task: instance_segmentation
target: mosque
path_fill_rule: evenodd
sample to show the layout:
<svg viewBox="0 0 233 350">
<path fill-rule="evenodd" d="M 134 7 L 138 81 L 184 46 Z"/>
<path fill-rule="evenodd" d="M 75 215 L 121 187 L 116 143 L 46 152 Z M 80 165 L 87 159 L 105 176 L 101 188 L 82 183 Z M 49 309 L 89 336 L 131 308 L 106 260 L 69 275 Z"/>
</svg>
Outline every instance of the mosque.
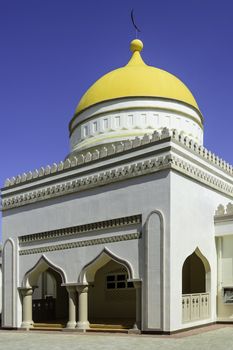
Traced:
<svg viewBox="0 0 233 350">
<path fill-rule="evenodd" d="M 132 333 L 168 333 L 216 322 L 232 322 L 233 316 L 233 194 L 233 167 L 203 147 L 203 117 L 191 92 L 177 77 L 165 71 L 145 64 L 141 56 L 143 43 L 136 38 L 130 45 L 132 56 L 126 65 L 108 73 L 95 82 L 82 97 L 69 124 L 70 138 L 70 153 L 64 161 L 7 179 L 1 192 L 3 224 L 3 250 L 2 254 L 3 278 L 2 328 L 29 329 L 47 325 L 80 332 L 102 329 L 119 329 Z"/>
</svg>

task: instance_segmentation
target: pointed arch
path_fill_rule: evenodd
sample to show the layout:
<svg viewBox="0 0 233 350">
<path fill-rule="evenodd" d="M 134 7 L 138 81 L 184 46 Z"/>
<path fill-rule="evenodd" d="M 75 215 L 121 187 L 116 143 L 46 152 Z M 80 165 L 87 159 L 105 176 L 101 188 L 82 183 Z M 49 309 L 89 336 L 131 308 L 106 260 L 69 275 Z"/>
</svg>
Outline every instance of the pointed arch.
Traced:
<svg viewBox="0 0 233 350">
<path fill-rule="evenodd" d="M 62 282 L 62 283 L 66 283 L 67 280 L 65 272 L 58 266 L 53 263 L 44 255 L 42 255 L 35 265 L 25 274 L 23 279 L 22 286 L 26 288 L 35 286 L 37 282 L 37 280 L 40 274 L 50 268 L 55 271 L 61 276 Z"/>
<path fill-rule="evenodd" d="M 196 247 L 196 248 L 194 252 L 201 260 L 204 265 L 205 269 L 206 272 L 210 272 L 211 268 L 210 269 L 210 265 L 206 257 L 204 256 L 199 248 L 200 247 Z"/>
<path fill-rule="evenodd" d="M 106 247 L 101 251 L 102 252 L 98 255 L 86 265 L 84 267 L 80 273 L 79 277 L 78 278 L 78 282 L 81 284 L 89 283 L 94 281 L 95 275 L 97 271 L 111 260 L 112 260 L 122 265 L 126 268 L 128 275 L 129 280 L 134 278 L 134 274 L 133 269 L 130 263 L 127 261 L 118 256 L 113 253 L 108 249 Z"/>
<path fill-rule="evenodd" d="M 198 246 L 190 255 L 186 257 L 182 266 L 182 293 L 185 294 L 195 293 L 206 292 L 210 290 L 210 282 L 211 270 L 210 265 L 206 257 L 202 253 Z"/>
</svg>

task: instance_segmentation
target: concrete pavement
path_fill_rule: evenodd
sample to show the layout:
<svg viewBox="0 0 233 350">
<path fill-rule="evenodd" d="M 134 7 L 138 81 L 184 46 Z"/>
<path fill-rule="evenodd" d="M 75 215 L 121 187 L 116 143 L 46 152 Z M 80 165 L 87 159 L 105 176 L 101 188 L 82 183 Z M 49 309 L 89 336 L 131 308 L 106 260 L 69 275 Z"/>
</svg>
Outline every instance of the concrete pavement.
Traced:
<svg viewBox="0 0 233 350">
<path fill-rule="evenodd" d="M 0 349 L 3 350 L 52 350 L 58 350 L 63 349 L 68 350 L 72 348 L 72 350 L 126 350 L 172 350 L 176 349 L 183 350 L 218 350 L 233 349 L 233 326 L 220 326 L 219 325 L 177 334 L 172 336 L 138 335 L 104 334 L 88 333 L 84 334 L 59 332 L 49 332 L 31 331 L 27 332 L 17 331 L 10 331 L 0 330 Z"/>
</svg>

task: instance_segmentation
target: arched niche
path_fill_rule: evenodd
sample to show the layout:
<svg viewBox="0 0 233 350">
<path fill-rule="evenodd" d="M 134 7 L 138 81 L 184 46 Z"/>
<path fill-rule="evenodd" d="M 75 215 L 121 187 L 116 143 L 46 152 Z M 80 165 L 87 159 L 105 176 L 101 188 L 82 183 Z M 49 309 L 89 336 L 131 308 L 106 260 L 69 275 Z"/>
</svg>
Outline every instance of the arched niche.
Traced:
<svg viewBox="0 0 233 350">
<path fill-rule="evenodd" d="M 183 264 L 182 271 L 182 294 L 187 294 L 204 293 L 210 291 L 210 266 L 208 261 L 197 247 L 194 252 L 186 258 Z"/>
</svg>

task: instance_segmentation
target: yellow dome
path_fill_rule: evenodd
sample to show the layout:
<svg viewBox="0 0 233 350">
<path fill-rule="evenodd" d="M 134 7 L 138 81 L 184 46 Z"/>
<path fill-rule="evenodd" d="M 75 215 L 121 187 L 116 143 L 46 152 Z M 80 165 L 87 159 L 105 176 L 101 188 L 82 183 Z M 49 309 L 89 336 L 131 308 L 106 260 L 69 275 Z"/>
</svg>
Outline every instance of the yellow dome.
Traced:
<svg viewBox="0 0 233 350">
<path fill-rule="evenodd" d="M 192 94 L 186 86 L 175 76 L 165 71 L 145 64 L 141 57 L 140 52 L 143 47 L 143 43 L 137 39 L 131 42 L 130 48 L 133 53 L 131 58 L 127 65 L 121 68 L 112 71 L 108 73 L 95 82 L 86 92 L 82 97 L 76 109 L 75 114 L 77 114 L 89 107 L 102 102 L 120 98 L 135 97 L 155 97 L 181 101 L 199 110 L 198 106 Z"/>
</svg>

